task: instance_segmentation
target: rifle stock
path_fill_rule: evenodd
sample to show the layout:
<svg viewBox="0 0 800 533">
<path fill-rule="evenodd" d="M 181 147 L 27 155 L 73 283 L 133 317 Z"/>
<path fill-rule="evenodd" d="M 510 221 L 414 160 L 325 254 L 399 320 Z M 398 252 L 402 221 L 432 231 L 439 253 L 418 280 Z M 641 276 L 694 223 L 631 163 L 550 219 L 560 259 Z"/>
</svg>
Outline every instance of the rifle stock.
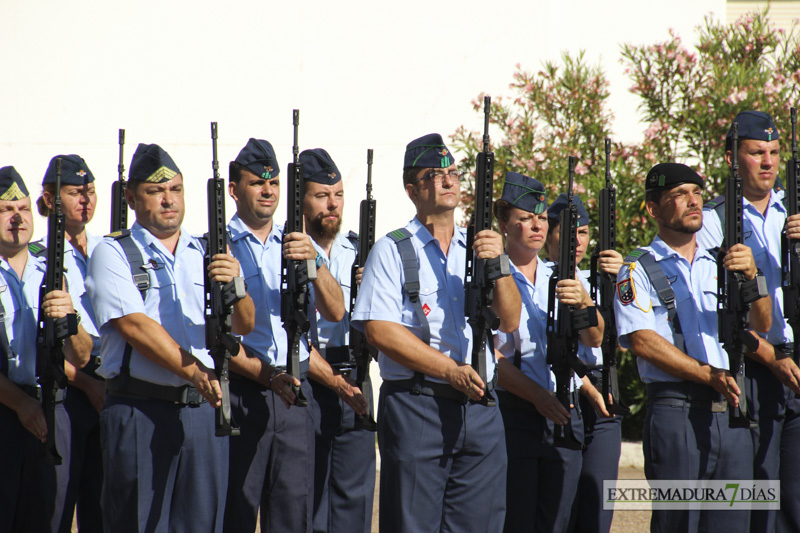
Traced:
<svg viewBox="0 0 800 533">
<path fill-rule="evenodd" d="M 739 398 L 739 405 L 735 408 L 731 406 L 729 423 L 731 427 L 755 428 L 756 424 L 755 416 L 750 412 L 745 392 L 744 374 L 745 354 L 747 348 L 754 352 L 757 348 L 758 341 L 748 329 L 748 320 L 747 316 L 751 303 L 768 294 L 763 276 L 757 276 L 754 280 L 746 281 L 740 272 L 730 272 L 723 267 L 723 259 L 728 248 L 736 244 L 743 243 L 743 198 L 742 179 L 738 171 L 738 123 L 734 122 L 732 150 L 731 175 L 726 184 L 726 206 L 724 236 L 725 241 L 718 255 L 718 297 L 719 339 L 728 355 L 730 372 L 735 378 L 742 393 Z"/>
<path fill-rule="evenodd" d="M 366 190 L 366 198 L 360 202 L 359 247 L 351 270 L 350 313 L 354 311 L 358 290 L 357 275 L 359 269 L 363 267 L 375 241 L 375 228 L 376 202 L 372 196 L 372 174 L 373 150 L 368 148 L 367 157 L 368 172 Z M 351 326 L 349 332 L 350 347 L 356 366 L 356 383 L 362 392 L 367 403 L 367 415 L 355 415 L 354 429 L 362 429 L 370 431 L 377 431 L 377 426 L 372 413 L 372 400 L 370 392 L 365 390 L 365 385 L 369 378 L 369 369 L 370 361 L 378 355 L 377 349 L 368 343 L 365 334 Z"/>
<path fill-rule="evenodd" d="M 55 413 L 58 390 L 66 388 L 67 380 L 64 368 L 65 359 L 63 349 L 65 339 L 78 332 L 77 314 L 73 313 L 61 318 L 46 317 L 42 304 L 46 295 L 54 290 L 63 290 L 65 222 L 61 209 L 60 186 L 62 162 L 59 157 L 56 161 L 56 186 L 54 198 L 54 206 L 48 218 L 47 259 L 46 271 L 40 289 L 39 299 L 40 303 L 38 318 L 36 364 L 38 382 L 41 389 L 41 400 L 47 428 L 47 437 L 40 449 L 40 459 L 47 464 L 61 465 L 62 461 L 56 446 L 56 435 L 57 431 Z"/>
<path fill-rule="evenodd" d="M 217 154 L 217 122 L 211 122 L 212 146 L 212 160 L 213 176 L 207 182 L 208 222 L 208 246 L 205 258 L 205 293 L 206 345 L 214 362 L 215 370 L 222 392 L 222 405 L 215 410 L 215 435 L 220 436 L 237 436 L 241 432 L 231 416 L 229 368 L 230 357 L 238 354 L 239 342 L 232 333 L 232 317 L 234 304 L 246 296 L 243 279 L 238 277 L 227 283 L 213 281 L 208 274 L 208 267 L 214 255 L 227 253 L 227 241 L 225 203 L 225 187 L 224 180 L 220 178 Z"/>
<path fill-rule="evenodd" d="M 302 335 L 309 330 L 310 322 L 307 315 L 308 295 L 308 283 L 317 279 L 315 260 L 295 261 L 282 258 L 281 271 L 281 311 L 283 326 L 287 334 L 289 352 L 287 356 L 287 372 L 296 379 L 300 379 L 299 349 Z M 284 244 L 287 234 L 303 231 L 302 194 L 301 190 L 302 166 L 299 161 L 298 133 L 299 119 L 299 110 L 295 109 L 293 113 L 294 138 L 293 143 L 293 160 L 288 169 L 287 217 L 283 240 Z M 309 404 L 299 386 L 291 385 L 296 398 L 295 406 L 305 407 Z"/>
<path fill-rule="evenodd" d="M 793 358 L 796 363 L 800 361 L 800 241 L 788 239 L 784 230 L 781 241 L 782 255 L 781 264 L 782 268 L 784 316 L 792 329 L 794 341 Z M 791 107 L 791 129 L 792 133 L 791 144 L 792 157 L 786 163 L 786 186 L 785 193 L 787 217 L 797 214 L 800 206 L 800 190 L 798 186 L 798 178 L 800 174 L 800 161 L 798 154 L 796 135 L 797 113 L 796 108 Z"/>
<path fill-rule="evenodd" d="M 547 361 L 556 377 L 556 397 L 569 412 L 573 401 L 573 395 L 570 389 L 573 373 L 577 373 L 580 378 L 586 375 L 587 367 L 578 357 L 578 336 L 581 329 L 597 326 L 597 314 L 594 306 L 579 310 L 573 307 L 556 302 L 555 295 L 558 281 L 564 279 L 575 279 L 576 267 L 577 233 L 578 212 L 572 201 L 574 173 L 576 158 L 570 155 L 567 195 L 567 206 L 560 214 L 558 265 L 550 281 L 548 304 L 547 337 Z M 570 449 L 583 449 L 583 443 L 575 435 L 570 421 L 564 426 L 555 425 L 553 445 Z"/>
<path fill-rule="evenodd" d="M 486 363 L 486 355 L 487 341 L 492 351 L 492 331 L 499 327 L 500 319 L 491 307 L 493 300 L 493 293 L 496 281 L 501 278 L 510 275 L 510 265 L 508 256 L 504 254 L 491 259 L 481 259 L 472 251 L 475 235 L 481 231 L 492 228 L 492 211 L 494 155 L 489 146 L 489 129 L 491 102 L 490 96 L 484 96 L 484 120 L 483 149 L 477 156 L 475 205 L 472 222 L 467 230 L 465 280 L 465 314 L 472 333 L 471 365 L 484 383 L 484 395 L 478 403 L 492 407 L 497 403 L 488 390 L 489 379 Z"/>
<path fill-rule="evenodd" d="M 617 415 L 627 415 L 631 411 L 622 401 L 618 380 L 617 339 L 614 309 L 614 299 L 616 284 L 616 277 L 599 271 L 598 265 L 599 253 L 604 250 L 616 250 L 616 189 L 611 184 L 610 161 L 611 141 L 606 137 L 604 146 L 605 154 L 605 187 L 599 193 L 599 240 L 591 259 L 590 281 L 592 298 L 597 304 L 597 309 L 605 321 L 603 341 L 601 347 L 603 358 L 601 391 L 609 413 Z"/>
</svg>

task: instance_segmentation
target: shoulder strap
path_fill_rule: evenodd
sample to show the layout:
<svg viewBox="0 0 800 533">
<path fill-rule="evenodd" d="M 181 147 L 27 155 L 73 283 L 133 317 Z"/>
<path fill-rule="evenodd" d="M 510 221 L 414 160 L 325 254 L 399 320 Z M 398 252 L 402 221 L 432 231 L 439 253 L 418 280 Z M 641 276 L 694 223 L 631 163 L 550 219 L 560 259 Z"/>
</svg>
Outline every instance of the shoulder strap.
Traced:
<svg viewBox="0 0 800 533">
<path fill-rule="evenodd" d="M 724 234 L 725 222 L 725 196 L 721 195 L 705 203 L 703 207 L 704 210 L 714 210 L 719 219 L 720 224 Z"/>
<path fill-rule="evenodd" d="M 411 235 L 404 227 L 386 234 L 389 238 L 393 240 L 401 257 L 404 275 L 404 283 L 403 288 L 412 304 L 415 314 L 423 329 L 423 342 L 430 346 L 430 327 L 419 299 L 420 284 L 419 279 L 419 264 L 416 252 L 410 239 Z M 419 396 L 424 380 L 424 374 L 415 370 L 413 378 L 411 393 Z"/>
<path fill-rule="evenodd" d="M 133 240 L 130 230 L 124 229 L 105 236 L 115 239 L 121 246 L 129 265 L 133 281 L 140 293 L 143 300 L 145 299 L 147 290 L 150 288 L 149 274 L 143 268 L 145 264 L 141 252 Z"/>
<path fill-rule="evenodd" d="M 675 302 L 675 295 L 667 278 L 655 259 L 649 251 L 640 248 L 631 252 L 625 260 L 628 263 L 638 262 L 644 269 L 651 283 L 656 290 L 661 301 L 667 309 L 669 321 L 672 323 L 674 340 L 674 345 L 685 353 L 685 344 Z"/>
<path fill-rule="evenodd" d="M 347 237 L 347 238 L 355 248 L 357 251 L 359 247 L 359 234 L 353 231 L 349 231 Z"/>
<path fill-rule="evenodd" d="M 146 298 L 146 293 L 150 286 L 149 274 L 143 267 L 145 265 L 142 254 L 131 236 L 131 232 L 127 228 L 105 236 L 115 239 L 121 246 L 129 265 L 133 281 L 140 293 L 143 300 Z M 130 374 L 130 361 L 132 353 L 132 346 L 127 342 L 123 354 L 123 359 L 120 374 L 122 377 L 122 386 L 126 389 Z"/>
<path fill-rule="evenodd" d="M 423 343 L 430 345 L 430 327 L 419 299 L 420 286 L 419 277 L 419 264 L 416 252 L 410 239 L 412 235 L 405 228 L 401 228 L 386 234 L 394 241 L 400 255 L 403 267 L 404 277 L 404 283 L 403 288 L 414 308 L 415 314 L 423 328 Z"/>
</svg>

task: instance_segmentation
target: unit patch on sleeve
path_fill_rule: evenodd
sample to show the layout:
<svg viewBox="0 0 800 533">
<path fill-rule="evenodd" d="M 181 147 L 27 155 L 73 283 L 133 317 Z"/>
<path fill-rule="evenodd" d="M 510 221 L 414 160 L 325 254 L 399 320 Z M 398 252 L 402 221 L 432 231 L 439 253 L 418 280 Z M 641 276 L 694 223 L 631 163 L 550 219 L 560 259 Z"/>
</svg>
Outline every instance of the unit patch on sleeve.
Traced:
<svg viewBox="0 0 800 533">
<path fill-rule="evenodd" d="M 634 299 L 634 294 L 633 285 L 631 279 L 627 277 L 627 279 L 620 281 L 617 285 L 618 298 L 622 304 L 627 305 L 631 303 Z"/>
</svg>

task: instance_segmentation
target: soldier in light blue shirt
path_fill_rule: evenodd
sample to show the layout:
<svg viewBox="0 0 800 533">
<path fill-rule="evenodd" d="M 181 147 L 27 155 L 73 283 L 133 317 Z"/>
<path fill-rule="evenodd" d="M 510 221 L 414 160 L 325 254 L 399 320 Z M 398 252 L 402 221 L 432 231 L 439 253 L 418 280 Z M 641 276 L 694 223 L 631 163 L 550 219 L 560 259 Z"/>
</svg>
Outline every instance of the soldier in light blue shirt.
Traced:
<svg viewBox="0 0 800 533">
<path fill-rule="evenodd" d="M 702 179 L 686 165 L 664 162 L 652 168 L 646 178 L 646 209 L 658 226 L 658 235 L 650 245 L 631 255 L 619 273 L 615 309 L 620 345 L 631 349 L 637 360 L 640 376 L 647 386 L 648 403 L 643 432 L 646 477 L 653 480 L 749 479 L 752 474 L 752 449 L 748 428 L 729 428 L 728 406 L 737 406 L 741 392 L 728 369 L 728 358 L 718 339 L 717 290 L 717 262 L 715 257 L 696 244 L 695 235 L 702 225 Z M 748 531 L 749 511 L 693 510 L 653 510 L 651 525 L 652 531 Z M 751 250 L 740 243 L 730 248 L 722 261 L 725 269 L 741 272 L 748 281 L 756 278 L 757 271 Z M 767 296 L 752 303 L 749 325 L 756 331 L 770 329 L 771 303 Z M 665 295 L 668 287 L 674 294 L 674 314 L 660 297 L 657 288 Z M 650 265 L 650 257 L 664 273 L 659 275 Z"/>
<path fill-rule="evenodd" d="M 294 405 L 296 399 L 290 385 L 299 386 L 307 399 L 311 400 L 313 393 L 306 377 L 319 367 L 319 354 L 309 348 L 307 335 L 302 335 L 300 349 L 301 382 L 286 373 L 288 342 L 281 318 L 281 257 L 291 260 L 312 260 L 319 256 L 309 236 L 300 232 L 284 235 L 283 228 L 272 220 L 280 199 L 279 167 L 272 145 L 264 140 L 250 139 L 230 165 L 229 193 L 236 202 L 237 210 L 229 225 L 231 251 L 241 263 L 248 289 L 256 304 L 256 326 L 252 333 L 243 337 L 241 353 L 230 361 L 231 376 L 232 418 L 241 426 L 241 435 L 231 441 L 229 462 L 230 466 L 225 525 L 227 531 L 254 532 L 260 508 L 260 531 L 311 531 L 313 499 L 314 456 L 313 451 L 314 433 L 311 409 Z M 344 317 L 344 307 L 341 288 L 319 258 L 317 262 L 317 279 L 312 282 L 317 308 L 328 320 L 337 321 Z"/>
<path fill-rule="evenodd" d="M 609 399 L 604 399 L 599 391 L 603 391 L 602 376 L 603 361 L 601 347 L 587 345 L 581 342 L 578 348 L 578 356 L 587 365 L 588 371 L 583 380 L 579 402 L 584 431 L 584 446 L 577 490 L 570 518 L 570 531 L 609 532 L 613 516 L 613 510 L 604 510 L 601 497 L 604 481 L 617 479 L 621 448 L 621 417 L 609 416 L 606 405 Z M 549 223 L 546 250 L 551 261 L 557 260 L 560 231 L 560 214 L 567 205 L 566 194 L 562 193 L 549 207 L 547 213 Z M 576 264 L 580 264 L 586 253 L 589 243 L 589 215 L 579 196 L 573 195 L 578 214 Z M 615 250 L 603 250 L 598 256 L 598 269 L 616 277 L 624 258 Z M 590 270 L 580 270 L 576 274 L 582 283 L 586 295 L 591 294 Z"/>
<path fill-rule="evenodd" d="M 504 520 L 506 456 L 502 424 L 497 408 L 475 403 L 493 390 L 495 370 L 491 347 L 487 345 L 487 384 L 471 366 L 472 328 L 466 323 L 464 282 L 466 254 L 476 252 L 479 258 L 491 259 L 503 254 L 502 239 L 495 231 L 485 230 L 476 233 L 473 250 L 466 249 L 466 232 L 455 225 L 454 213 L 461 199 L 461 177 L 452 156 L 439 134 L 430 134 L 410 142 L 405 153 L 403 180 L 405 192 L 415 205 L 416 215 L 407 226 L 376 242 L 367 260 L 352 322 L 365 331 L 368 341 L 379 350 L 379 364 L 383 380 L 378 411 L 378 441 L 381 454 L 380 531 L 500 531 Z M 520 321 L 520 296 L 512 277 L 504 277 L 495 283 L 493 308 L 500 318 L 500 331 L 514 332 Z M 404 284 L 414 273 L 419 277 L 417 304 L 410 299 L 416 287 Z"/>
<path fill-rule="evenodd" d="M 81 293 L 82 324 L 92 338 L 92 356 L 88 364 L 79 370 L 68 362 L 66 364 L 69 383 L 64 404 L 70 420 L 69 449 L 64 451 L 69 452 L 70 478 L 62 500 L 61 524 L 53 528 L 65 531 L 71 530 L 76 504 L 78 525 L 81 531 L 102 533 L 102 511 L 100 505 L 100 496 L 102 485 L 102 465 L 99 414 L 105 399 L 105 384 L 95 371 L 99 365 L 100 341 L 96 327 L 94 310 L 85 285 L 89 257 L 102 238 L 87 233 L 86 226 L 93 218 L 97 201 L 94 176 L 82 157 L 73 154 L 57 156 L 51 160 L 42 183 L 43 193 L 37 201 L 37 209 L 42 216 L 47 217 L 53 207 L 56 183 L 55 160 L 61 157 L 62 167 L 60 195 L 65 227 L 64 259 L 65 275 L 68 285 Z M 44 256 L 46 249 L 42 248 L 40 255 Z"/>
<path fill-rule="evenodd" d="M 519 328 L 511 334 L 497 333 L 495 340 L 498 353 L 499 398 L 505 429 L 508 458 L 507 509 L 504 531 L 509 533 L 527 531 L 566 531 L 581 469 L 582 457 L 580 448 L 568 448 L 557 445 L 554 438 L 555 425 L 570 425 L 578 447 L 583 443 L 583 418 L 578 407 L 577 388 L 584 394 L 592 394 L 596 404 L 602 405 L 599 394 L 585 377 L 585 387 L 577 375 L 573 374 L 571 382 L 572 396 L 570 410 L 566 409 L 555 396 L 556 380 L 547 361 L 547 326 L 551 279 L 554 269 L 537 256 L 550 234 L 545 188 L 538 180 L 513 172 L 507 172 L 502 197 L 495 204 L 496 217 L 501 230 L 506 237 L 506 250 L 512 263 L 512 273 L 522 298 L 522 310 Z M 584 309 L 592 305 L 591 298 L 579 279 L 563 279 L 556 286 L 556 296 L 560 303 Z M 603 332 L 603 320 L 598 316 L 599 325 L 580 331 L 580 338 L 589 345 L 599 345 Z M 567 203 L 557 199 L 551 207 L 559 213 Z M 551 250 L 558 250 L 558 236 L 548 243 Z"/>
<path fill-rule="evenodd" d="M 316 308 L 314 290 L 308 309 L 313 309 L 309 334 L 311 343 L 329 365 L 321 365 L 311 382 L 313 397 L 309 404 L 314 413 L 315 435 L 314 532 L 322 533 L 347 532 L 371 532 L 375 477 L 375 432 L 355 425 L 356 415 L 365 415 L 364 405 L 358 400 L 372 394 L 368 379 L 363 395 L 350 375 L 345 377 L 339 369 L 344 365 L 354 365 L 349 345 L 350 309 L 339 322 L 327 321 Z M 344 234 L 340 232 L 344 202 L 344 193 L 341 173 L 325 149 L 304 150 L 299 157 L 303 173 L 303 209 L 306 230 L 323 262 L 342 288 L 344 300 L 349 305 L 351 297 L 352 269 L 359 243 L 356 233 Z"/>
<path fill-rule="evenodd" d="M 774 189 L 780 163 L 779 132 L 771 116 L 761 111 L 743 111 L 733 119 L 738 125 L 738 160 L 743 192 L 743 242 L 752 249 L 756 264 L 764 275 L 772 301 L 772 326 L 768 332 L 760 332 L 760 347 L 755 353 L 749 352 L 745 370 L 748 381 L 747 395 L 750 409 L 758 414 L 758 427 L 752 431 L 754 450 L 754 475 L 756 479 L 782 479 L 781 510 L 754 510 L 751 515 L 751 532 L 775 532 L 780 516 L 790 530 L 800 530 L 800 499 L 796 496 L 800 490 L 800 471 L 794 451 L 800 444 L 800 401 L 794 395 L 800 392 L 800 370 L 795 362 L 793 332 L 784 316 L 781 243 L 785 224 L 788 235 L 792 234 L 791 223 L 800 224 L 800 216 L 796 215 L 788 220 L 783 190 Z M 710 249 L 723 245 L 723 221 L 726 208 L 725 196 L 707 202 L 703 211 L 703 227 L 697 236 L 698 246 Z M 726 139 L 726 161 L 732 162 L 732 127 Z M 800 238 L 795 228 L 795 238 Z"/>
<path fill-rule="evenodd" d="M 28 247 L 33 231 L 31 200 L 23 180 L 14 167 L 0 167 L 0 300 L 3 319 L 0 327 L 0 463 L 4 482 L 0 486 L 0 531 L 48 531 L 57 529 L 63 505 L 59 503 L 64 494 L 58 487 L 65 487 L 69 476 L 69 420 L 63 405 L 64 389 L 57 393 L 55 415 L 56 447 L 63 460 L 60 466 L 42 465 L 39 455 L 39 442 L 45 442 L 48 430 L 40 401 L 41 391 L 37 385 L 36 363 L 37 321 L 42 310 L 47 317 L 60 318 L 79 310 L 80 287 L 66 287 L 70 292 L 56 291 L 46 294 L 40 310 L 40 290 L 46 270 L 45 261 L 30 253 Z M 76 335 L 68 337 L 64 346 L 65 360 L 80 369 L 90 359 L 91 339 L 81 325 Z"/>
<path fill-rule="evenodd" d="M 207 276 L 225 284 L 241 274 L 238 262 L 228 254 L 214 255 L 206 273 L 204 269 L 205 245 L 180 227 L 184 216 L 184 177 L 170 156 L 160 146 L 139 144 L 131 162 L 126 200 L 137 215 L 133 228 L 108 235 L 93 251 L 86 283 L 90 293 L 102 339 L 100 375 L 106 379 L 107 398 L 101 416 L 104 481 L 102 497 L 104 529 L 108 531 L 174 530 L 221 531 L 227 480 L 228 439 L 214 436 L 214 408 L 221 406 L 221 389 L 205 341 L 204 283 Z M 254 305 L 249 296 L 235 303 L 232 324 L 233 333 L 244 334 L 253 328 Z"/>
</svg>

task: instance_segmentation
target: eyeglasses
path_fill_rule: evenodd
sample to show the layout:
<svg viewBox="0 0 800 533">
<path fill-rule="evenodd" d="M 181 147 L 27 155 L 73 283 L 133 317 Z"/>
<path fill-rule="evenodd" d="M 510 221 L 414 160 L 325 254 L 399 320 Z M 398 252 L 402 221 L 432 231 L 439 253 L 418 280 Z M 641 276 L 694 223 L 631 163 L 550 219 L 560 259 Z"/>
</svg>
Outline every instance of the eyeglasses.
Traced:
<svg viewBox="0 0 800 533">
<path fill-rule="evenodd" d="M 432 180 L 437 185 L 441 185 L 446 175 L 451 181 L 463 182 L 466 180 L 467 172 L 455 170 L 446 171 L 437 170 L 430 170 L 411 184 L 415 184 L 424 180 Z"/>
</svg>

